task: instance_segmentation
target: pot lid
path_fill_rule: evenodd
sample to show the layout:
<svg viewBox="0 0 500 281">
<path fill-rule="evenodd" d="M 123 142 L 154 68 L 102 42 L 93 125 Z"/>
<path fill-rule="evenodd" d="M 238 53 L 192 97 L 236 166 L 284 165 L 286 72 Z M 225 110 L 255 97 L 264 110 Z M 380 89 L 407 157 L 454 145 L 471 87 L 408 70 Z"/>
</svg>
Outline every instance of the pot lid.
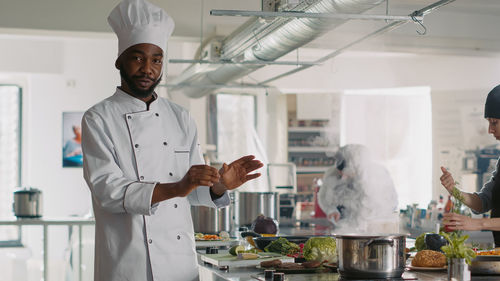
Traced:
<svg viewBox="0 0 500 281">
<path fill-rule="evenodd" d="M 41 190 L 35 188 L 29 187 L 31 188 L 26 188 L 26 187 L 20 190 L 15 191 L 14 194 L 18 194 L 33 193 L 41 193 Z"/>
</svg>

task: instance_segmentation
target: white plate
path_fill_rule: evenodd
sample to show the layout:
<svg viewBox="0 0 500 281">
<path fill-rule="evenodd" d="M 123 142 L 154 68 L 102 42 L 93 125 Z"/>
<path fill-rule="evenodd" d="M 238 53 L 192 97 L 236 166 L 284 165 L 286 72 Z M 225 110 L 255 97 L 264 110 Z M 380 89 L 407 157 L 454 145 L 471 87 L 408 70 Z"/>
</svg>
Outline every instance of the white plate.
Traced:
<svg viewBox="0 0 500 281">
<path fill-rule="evenodd" d="M 441 267 L 418 267 L 410 265 L 408 265 L 407 268 L 414 271 L 443 271 L 447 269 L 447 266 Z"/>
</svg>

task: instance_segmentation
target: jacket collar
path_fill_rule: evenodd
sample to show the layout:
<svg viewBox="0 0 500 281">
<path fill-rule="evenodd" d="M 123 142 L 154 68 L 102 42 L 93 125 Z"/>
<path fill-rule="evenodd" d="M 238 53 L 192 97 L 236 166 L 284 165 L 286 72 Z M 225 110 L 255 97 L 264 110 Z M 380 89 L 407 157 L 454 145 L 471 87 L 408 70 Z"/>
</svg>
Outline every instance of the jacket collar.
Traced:
<svg viewBox="0 0 500 281">
<path fill-rule="evenodd" d="M 117 87 L 114 95 L 120 103 L 121 102 L 122 102 L 130 106 L 134 110 L 140 111 L 144 111 L 148 110 L 148 108 L 147 104 L 143 101 L 125 92 L 119 87 Z M 158 96 L 154 91 L 153 94 L 153 100 L 149 105 L 149 110 L 155 109 L 157 107 L 158 101 Z"/>
</svg>

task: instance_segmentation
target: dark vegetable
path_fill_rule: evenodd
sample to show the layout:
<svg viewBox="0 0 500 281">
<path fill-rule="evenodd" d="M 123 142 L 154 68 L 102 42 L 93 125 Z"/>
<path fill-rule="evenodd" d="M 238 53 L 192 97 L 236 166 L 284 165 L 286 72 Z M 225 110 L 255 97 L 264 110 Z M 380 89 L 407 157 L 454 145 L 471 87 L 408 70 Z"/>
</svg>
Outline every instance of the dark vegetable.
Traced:
<svg viewBox="0 0 500 281">
<path fill-rule="evenodd" d="M 446 245 L 449 243 L 448 242 L 445 237 L 439 234 L 431 233 L 427 233 L 425 236 L 425 244 L 428 250 L 438 251 L 442 252 L 441 247 Z"/>
<path fill-rule="evenodd" d="M 272 218 L 266 217 L 263 215 L 259 215 L 253 222 L 251 226 L 251 230 L 257 233 L 262 234 L 277 234 L 278 232 L 278 222 Z"/>
</svg>

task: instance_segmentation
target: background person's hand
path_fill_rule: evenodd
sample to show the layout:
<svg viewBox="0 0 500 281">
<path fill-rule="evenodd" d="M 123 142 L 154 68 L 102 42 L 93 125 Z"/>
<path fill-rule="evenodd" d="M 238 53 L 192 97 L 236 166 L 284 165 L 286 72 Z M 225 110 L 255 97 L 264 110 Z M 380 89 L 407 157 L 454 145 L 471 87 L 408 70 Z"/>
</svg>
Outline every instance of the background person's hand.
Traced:
<svg viewBox="0 0 500 281">
<path fill-rule="evenodd" d="M 340 220 L 340 216 L 341 216 L 340 212 L 334 212 L 330 214 L 326 217 L 331 221 L 338 222 Z"/>
<path fill-rule="evenodd" d="M 452 176 L 450 172 L 446 170 L 447 169 L 441 166 L 442 175 L 440 178 L 441 183 L 447 190 L 451 195 L 453 188 L 455 185 L 455 181 Z"/>
<path fill-rule="evenodd" d="M 219 173 L 216 168 L 206 165 L 195 165 L 190 167 L 190 168 L 186 174 L 177 184 L 178 192 L 178 196 L 184 197 L 188 195 L 191 191 L 199 186 L 213 186 L 214 184 L 219 182 L 220 177 Z"/>
<path fill-rule="evenodd" d="M 443 223 L 445 227 L 446 228 L 450 230 L 460 230 L 477 231 L 482 230 L 480 221 L 478 219 L 474 219 L 467 216 L 461 215 L 454 213 L 446 213 L 444 214 L 443 215 Z"/>
<path fill-rule="evenodd" d="M 221 182 L 227 190 L 232 190 L 240 186 L 246 182 L 253 179 L 257 178 L 261 175 L 260 173 L 250 174 L 252 172 L 262 167 L 263 167 L 263 163 L 258 160 L 254 159 L 256 157 L 252 155 L 248 155 L 241 158 L 235 161 L 228 165 L 225 162 L 219 172 L 221 176 Z"/>
</svg>

